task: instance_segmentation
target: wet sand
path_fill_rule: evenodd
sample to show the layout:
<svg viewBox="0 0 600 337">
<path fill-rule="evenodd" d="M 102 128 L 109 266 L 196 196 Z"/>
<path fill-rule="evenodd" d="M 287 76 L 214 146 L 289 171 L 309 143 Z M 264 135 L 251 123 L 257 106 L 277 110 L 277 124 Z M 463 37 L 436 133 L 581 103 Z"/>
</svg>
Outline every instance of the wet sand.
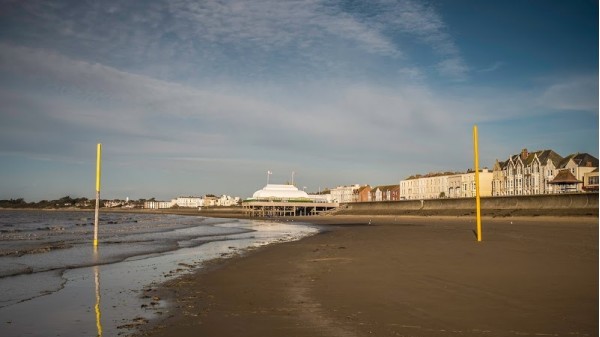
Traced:
<svg viewBox="0 0 600 337">
<path fill-rule="evenodd" d="M 473 218 L 330 216 L 310 218 L 310 222 L 323 224 L 327 232 L 295 242 L 269 246 L 249 253 L 243 257 L 213 262 L 199 272 L 170 281 L 155 292 L 168 300 L 168 307 L 162 309 L 162 316 L 138 334 L 147 336 L 598 336 L 598 218 L 488 218 L 483 220 L 483 242 L 476 242 Z"/>
</svg>

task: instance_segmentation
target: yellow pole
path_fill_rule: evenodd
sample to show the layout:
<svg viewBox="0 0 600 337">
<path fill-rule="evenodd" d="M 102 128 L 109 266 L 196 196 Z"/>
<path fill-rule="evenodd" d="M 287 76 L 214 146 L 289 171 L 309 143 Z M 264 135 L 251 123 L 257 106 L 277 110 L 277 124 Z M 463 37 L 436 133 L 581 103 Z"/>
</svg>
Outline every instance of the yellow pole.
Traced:
<svg viewBox="0 0 600 337">
<path fill-rule="evenodd" d="M 476 199 L 476 211 L 477 233 L 477 240 L 478 242 L 482 241 L 481 224 L 480 196 L 479 170 L 478 147 L 478 136 L 477 127 L 478 126 L 474 125 L 473 130 L 474 152 L 475 181 Z"/>
<path fill-rule="evenodd" d="M 93 246 L 97 248 L 98 242 L 98 230 L 99 214 L 100 192 L 101 170 L 101 158 L 102 144 L 98 143 L 97 146 L 97 152 L 96 175 L 96 198 L 95 213 L 94 236 Z"/>
</svg>

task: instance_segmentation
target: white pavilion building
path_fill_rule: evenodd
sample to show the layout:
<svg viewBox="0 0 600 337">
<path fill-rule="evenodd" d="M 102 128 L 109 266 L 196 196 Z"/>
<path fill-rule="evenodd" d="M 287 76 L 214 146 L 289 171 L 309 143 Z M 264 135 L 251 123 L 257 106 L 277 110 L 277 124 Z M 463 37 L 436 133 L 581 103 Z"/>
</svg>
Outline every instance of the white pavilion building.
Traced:
<svg viewBox="0 0 600 337">
<path fill-rule="evenodd" d="M 298 189 L 298 188 L 293 185 L 273 184 L 268 184 L 262 189 L 257 191 L 253 194 L 252 199 L 259 200 L 280 199 L 278 200 L 301 199 L 310 199 L 307 193 Z"/>
<path fill-rule="evenodd" d="M 268 217 L 313 215 L 317 215 L 337 208 L 339 204 L 330 202 L 322 196 L 314 195 L 309 195 L 305 192 L 300 190 L 293 185 L 267 184 L 264 188 L 255 192 L 252 197 L 243 201 L 242 205 L 245 213 L 250 216 Z"/>
</svg>

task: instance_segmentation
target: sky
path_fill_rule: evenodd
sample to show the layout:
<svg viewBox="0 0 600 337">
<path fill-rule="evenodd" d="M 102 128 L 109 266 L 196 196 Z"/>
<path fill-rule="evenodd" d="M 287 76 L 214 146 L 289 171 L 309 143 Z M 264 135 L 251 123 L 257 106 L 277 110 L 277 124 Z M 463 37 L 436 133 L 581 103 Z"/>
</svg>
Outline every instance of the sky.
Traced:
<svg viewBox="0 0 600 337">
<path fill-rule="evenodd" d="M 471 169 L 473 165 L 473 125 L 478 125 L 480 166 L 493 167 L 496 160 L 504 160 L 526 148 L 530 151 L 551 149 L 563 156 L 580 151 L 598 157 L 599 142 L 598 87 L 598 1 L 588 0 L 566 1 L 408 0 L 332 1 L 310 0 L 197 1 L 187 0 L 74 1 L 58 0 L 0 0 L 0 199 L 19 198 L 36 201 L 66 196 L 95 198 L 96 143 L 102 143 L 102 198 L 169 199 L 179 196 L 228 195 L 247 197 L 268 183 L 292 182 L 309 193 L 342 184 L 393 185 L 413 174 Z"/>
</svg>

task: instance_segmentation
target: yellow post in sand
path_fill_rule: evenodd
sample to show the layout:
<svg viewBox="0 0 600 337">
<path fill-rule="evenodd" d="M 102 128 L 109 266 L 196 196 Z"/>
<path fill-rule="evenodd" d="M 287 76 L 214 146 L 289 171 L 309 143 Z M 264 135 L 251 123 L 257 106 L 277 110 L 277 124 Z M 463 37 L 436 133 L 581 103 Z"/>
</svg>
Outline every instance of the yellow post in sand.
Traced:
<svg viewBox="0 0 600 337">
<path fill-rule="evenodd" d="M 477 240 L 478 242 L 482 241 L 481 224 L 480 196 L 479 172 L 478 147 L 478 136 L 477 127 L 478 126 L 474 125 L 473 130 L 474 152 L 474 161 L 475 179 L 476 201 L 476 211 L 477 233 Z"/>
<path fill-rule="evenodd" d="M 97 248 L 98 242 L 98 230 L 99 214 L 100 192 L 101 165 L 101 154 L 102 146 L 99 142 L 97 145 L 97 154 L 96 177 L 96 195 L 95 214 L 94 231 L 94 235 L 93 246 Z"/>
</svg>

